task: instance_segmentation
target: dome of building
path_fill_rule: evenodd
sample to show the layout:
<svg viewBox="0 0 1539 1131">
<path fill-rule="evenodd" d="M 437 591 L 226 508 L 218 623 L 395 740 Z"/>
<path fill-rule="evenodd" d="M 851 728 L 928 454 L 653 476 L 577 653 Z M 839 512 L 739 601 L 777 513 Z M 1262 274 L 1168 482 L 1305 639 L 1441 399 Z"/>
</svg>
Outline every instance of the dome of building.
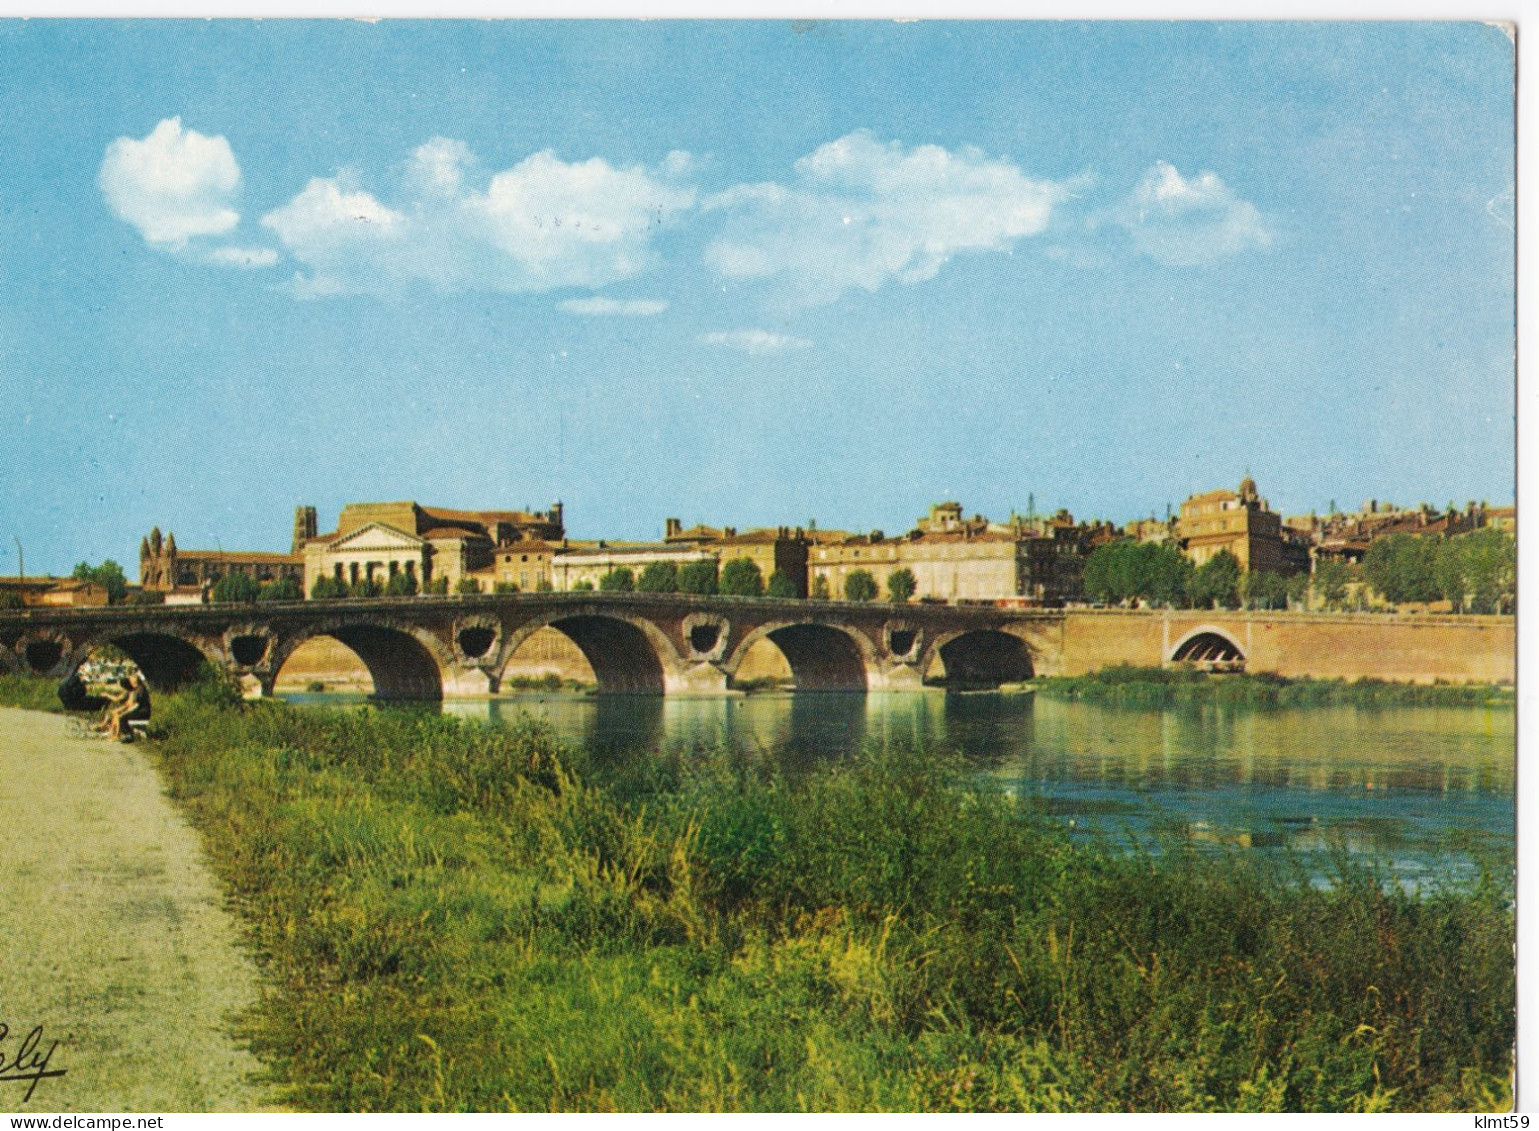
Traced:
<svg viewBox="0 0 1539 1131">
<path fill-rule="evenodd" d="M 1256 483 L 1248 474 L 1240 483 L 1238 491 L 1241 498 L 1254 498 L 1258 496 L 1258 491 Z"/>
</svg>

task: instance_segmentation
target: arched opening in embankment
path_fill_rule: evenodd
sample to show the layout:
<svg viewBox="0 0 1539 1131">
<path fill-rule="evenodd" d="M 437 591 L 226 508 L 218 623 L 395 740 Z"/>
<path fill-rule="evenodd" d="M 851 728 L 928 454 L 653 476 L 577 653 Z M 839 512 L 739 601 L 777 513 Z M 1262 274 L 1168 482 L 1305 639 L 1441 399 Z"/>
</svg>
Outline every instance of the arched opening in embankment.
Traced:
<svg viewBox="0 0 1539 1131">
<path fill-rule="evenodd" d="M 443 699 L 442 668 L 433 648 L 415 633 L 397 628 L 368 624 L 338 624 L 319 629 L 291 647 L 279 662 L 274 684 L 290 690 L 299 682 L 304 690 L 321 683 L 323 690 L 367 690 L 377 699 L 433 701 Z"/>
<path fill-rule="evenodd" d="M 1227 634 L 1217 629 L 1208 628 L 1196 630 L 1182 638 L 1173 648 L 1169 662 L 1190 664 L 1202 669 L 1219 671 L 1234 670 L 1243 670 L 1246 658 L 1239 644 Z"/>
<path fill-rule="evenodd" d="M 848 631 L 828 625 L 809 623 L 768 626 L 753 633 L 737 648 L 728 666 L 734 686 L 770 676 L 778 682 L 787 682 L 796 691 L 866 691 L 868 686 L 866 661 L 861 646 Z M 766 644 L 781 654 L 778 662 Z"/>
<path fill-rule="evenodd" d="M 1034 677 L 1035 671 L 1029 647 L 1020 637 L 1001 631 L 989 629 L 961 633 L 941 643 L 934 653 L 925 674 L 925 682 L 953 688 L 998 688 L 1001 684 L 1023 682 Z"/>
</svg>

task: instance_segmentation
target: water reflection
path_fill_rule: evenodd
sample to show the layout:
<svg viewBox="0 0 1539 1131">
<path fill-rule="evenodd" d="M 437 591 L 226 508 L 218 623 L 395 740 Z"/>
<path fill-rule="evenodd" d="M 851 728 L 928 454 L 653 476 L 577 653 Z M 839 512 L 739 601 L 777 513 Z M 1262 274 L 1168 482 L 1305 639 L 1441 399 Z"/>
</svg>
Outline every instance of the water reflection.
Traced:
<svg viewBox="0 0 1539 1131">
<path fill-rule="evenodd" d="M 1363 708 L 1127 710 L 1008 694 L 778 694 L 706 699 L 530 695 L 444 704 L 446 712 L 498 720 L 526 711 L 549 720 L 558 733 L 604 760 L 727 748 L 793 765 L 840 758 L 867 742 L 959 750 L 991 783 L 1033 797 L 1033 803 L 1080 834 L 1149 837 L 1172 834 L 1218 845 L 1371 851 L 1409 875 L 1466 871 L 1471 851 L 1492 851 L 1510 861 L 1514 844 L 1515 731 L 1510 708 Z"/>
</svg>

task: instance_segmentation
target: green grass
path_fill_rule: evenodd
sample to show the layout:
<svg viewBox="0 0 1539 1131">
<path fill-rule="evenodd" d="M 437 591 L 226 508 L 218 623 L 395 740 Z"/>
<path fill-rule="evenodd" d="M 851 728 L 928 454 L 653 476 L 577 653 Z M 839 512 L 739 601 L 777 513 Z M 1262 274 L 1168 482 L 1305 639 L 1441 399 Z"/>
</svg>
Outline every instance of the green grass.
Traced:
<svg viewBox="0 0 1539 1131">
<path fill-rule="evenodd" d="M 1039 693 L 1052 698 L 1137 707 L 1180 707 L 1212 704 L 1259 707 L 1294 707 L 1351 705 L 1370 707 L 1415 706 L 1463 707 L 1516 705 L 1513 687 L 1482 684 L 1416 684 L 1365 678 L 1359 680 L 1286 678 L 1267 673 L 1210 675 L 1188 668 L 1159 668 L 1114 666 L 1081 676 L 1041 678 L 1033 683 Z"/>
<path fill-rule="evenodd" d="M 0 673 L 0 705 L 10 706 L 39 711 L 62 712 L 63 708 L 57 694 L 58 682 L 46 678 L 28 674 Z"/>
<path fill-rule="evenodd" d="M 1416 896 L 1343 859 L 1326 887 L 1289 857 L 1169 850 L 1146 856 L 1075 844 L 1010 796 L 973 787 L 966 766 L 942 753 L 872 748 L 840 765 L 801 771 L 728 755 L 665 756 L 618 766 L 590 765 L 533 720 L 507 729 L 437 715 L 238 704 L 214 687 L 164 699 L 150 746 L 175 797 L 193 817 L 261 957 L 269 992 L 248 1029 L 292 1106 L 321 1110 L 1494 1110 L 1506 1107 L 1514 1012 L 1513 917 L 1507 876 Z"/>
</svg>

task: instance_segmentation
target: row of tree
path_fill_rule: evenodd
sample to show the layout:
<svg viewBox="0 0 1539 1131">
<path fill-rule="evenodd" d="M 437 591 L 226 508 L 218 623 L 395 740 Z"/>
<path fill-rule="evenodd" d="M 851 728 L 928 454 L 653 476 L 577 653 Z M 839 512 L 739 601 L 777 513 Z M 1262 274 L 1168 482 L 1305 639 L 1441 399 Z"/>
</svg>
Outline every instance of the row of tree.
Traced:
<svg viewBox="0 0 1539 1131">
<path fill-rule="evenodd" d="M 1135 601 L 1150 605 L 1169 607 L 1239 607 L 1244 596 L 1245 574 L 1237 558 L 1228 551 L 1221 551 L 1199 567 L 1170 544 L 1142 542 L 1126 538 L 1097 547 L 1086 560 L 1082 578 L 1082 590 L 1089 600 L 1118 605 Z M 1251 580 L 1255 601 L 1279 599 L 1272 581 Z M 1282 579 L 1274 574 L 1264 574 L 1260 577 Z"/>
<path fill-rule="evenodd" d="M 1086 598 L 1111 604 L 1138 603 L 1160 607 L 1283 609 L 1304 604 L 1312 593 L 1316 603 L 1329 610 L 1367 606 L 1364 584 L 1392 605 L 1448 600 L 1456 612 L 1493 613 L 1513 611 L 1516 583 L 1516 544 L 1514 536 L 1490 528 L 1452 537 L 1399 534 L 1373 540 L 1359 568 L 1334 560 L 1319 563 L 1313 575 L 1286 576 L 1270 571 L 1244 571 L 1235 555 L 1223 550 L 1198 568 L 1172 545 L 1122 539 L 1099 547 L 1088 556 L 1081 579 Z"/>
<path fill-rule="evenodd" d="M 1511 612 L 1515 602 L 1516 576 L 1516 538 L 1492 527 L 1448 538 L 1399 534 L 1374 540 L 1361 563 L 1361 577 L 1391 604 L 1420 603 L 1447 599 L 1456 611 L 1479 613 Z"/>
</svg>

